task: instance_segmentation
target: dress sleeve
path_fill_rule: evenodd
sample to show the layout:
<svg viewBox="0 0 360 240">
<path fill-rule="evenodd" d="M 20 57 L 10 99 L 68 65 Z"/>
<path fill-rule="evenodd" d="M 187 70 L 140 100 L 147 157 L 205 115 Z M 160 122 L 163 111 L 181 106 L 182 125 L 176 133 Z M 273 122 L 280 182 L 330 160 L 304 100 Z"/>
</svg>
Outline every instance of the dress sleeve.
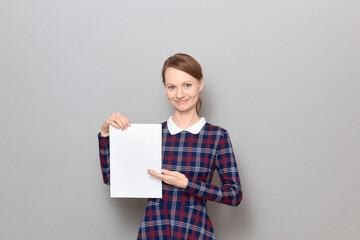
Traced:
<svg viewBox="0 0 360 240">
<path fill-rule="evenodd" d="M 100 163 L 102 172 L 103 180 L 105 184 L 110 185 L 110 151 L 109 136 L 105 137 L 102 137 L 100 132 L 98 133 L 99 149 Z"/>
<path fill-rule="evenodd" d="M 234 153 L 228 132 L 224 129 L 224 133 L 219 142 L 216 153 L 215 161 L 215 165 L 218 173 L 221 180 L 221 187 L 215 185 L 193 180 L 188 178 L 188 183 L 184 191 L 202 198 L 229 205 L 234 206 L 238 206 L 242 199 L 242 190 L 238 171 Z"/>
</svg>

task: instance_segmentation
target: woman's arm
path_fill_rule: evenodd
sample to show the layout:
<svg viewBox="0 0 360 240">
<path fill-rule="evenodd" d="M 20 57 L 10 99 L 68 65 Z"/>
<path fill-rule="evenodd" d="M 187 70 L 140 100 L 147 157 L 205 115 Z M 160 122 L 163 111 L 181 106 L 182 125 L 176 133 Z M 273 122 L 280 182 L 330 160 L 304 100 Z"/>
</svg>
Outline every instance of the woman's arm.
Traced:
<svg viewBox="0 0 360 240">
<path fill-rule="evenodd" d="M 219 142 L 219 144 L 216 153 L 215 165 L 220 178 L 222 186 L 220 187 L 213 184 L 209 184 L 198 181 L 194 181 L 188 178 L 188 183 L 184 191 L 188 193 L 196 195 L 196 196 L 217 202 L 233 206 L 238 206 L 242 199 L 242 190 L 239 175 L 235 158 L 230 138 L 228 132 L 225 130 L 223 135 Z"/>
<path fill-rule="evenodd" d="M 126 129 L 131 126 L 131 125 L 129 121 L 126 116 L 118 112 L 119 113 L 113 113 L 103 124 L 101 128 L 101 130 L 98 134 L 99 146 L 99 151 L 100 161 L 103 178 L 104 183 L 110 185 L 110 155 L 109 132 L 109 125 L 111 125 L 117 128 L 121 128 L 122 130 Z"/>
<path fill-rule="evenodd" d="M 99 149 L 100 163 L 102 172 L 103 180 L 105 184 L 110 185 L 110 153 L 109 136 L 103 137 L 102 137 L 100 131 L 98 134 L 99 145 Z"/>
</svg>

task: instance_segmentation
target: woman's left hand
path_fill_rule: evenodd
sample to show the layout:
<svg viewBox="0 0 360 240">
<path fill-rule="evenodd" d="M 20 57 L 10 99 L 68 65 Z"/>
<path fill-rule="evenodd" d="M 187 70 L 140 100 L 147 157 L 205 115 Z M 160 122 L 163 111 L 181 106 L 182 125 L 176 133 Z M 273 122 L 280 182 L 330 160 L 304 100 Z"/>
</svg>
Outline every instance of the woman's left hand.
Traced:
<svg viewBox="0 0 360 240">
<path fill-rule="evenodd" d="M 175 171 L 171 171 L 164 169 L 162 169 L 162 174 L 155 171 L 151 169 L 148 169 L 148 173 L 162 180 L 166 183 L 177 187 L 185 189 L 188 183 L 188 180 L 185 175 L 179 172 Z"/>
</svg>

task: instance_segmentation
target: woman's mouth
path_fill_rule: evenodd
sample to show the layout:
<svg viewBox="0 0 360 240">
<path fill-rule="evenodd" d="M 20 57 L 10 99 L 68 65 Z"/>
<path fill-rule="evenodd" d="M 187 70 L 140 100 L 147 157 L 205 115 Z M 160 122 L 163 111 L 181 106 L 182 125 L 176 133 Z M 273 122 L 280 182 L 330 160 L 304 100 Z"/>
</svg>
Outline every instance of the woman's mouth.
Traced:
<svg viewBox="0 0 360 240">
<path fill-rule="evenodd" d="M 189 100 L 182 100 L 180 101 L 176 100 L 176 103 L 179 104 L 183 104 Z"/>
</svg>

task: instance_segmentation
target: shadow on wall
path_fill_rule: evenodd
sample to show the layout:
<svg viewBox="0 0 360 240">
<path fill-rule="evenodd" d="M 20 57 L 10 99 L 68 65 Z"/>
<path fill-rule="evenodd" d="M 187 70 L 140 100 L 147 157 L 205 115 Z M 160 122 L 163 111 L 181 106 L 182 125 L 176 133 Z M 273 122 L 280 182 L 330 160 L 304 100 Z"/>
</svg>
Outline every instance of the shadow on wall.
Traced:
<svg viewBox="0 0 360 240">
<path fill-rule="evenodd" d="M 205 83 L 204 84 L 204 93 L 203 91 L 200 95 L 200 97 L 202 101 L 202 108 L 199 115 L 200 115 L 199 117 L 205 116 L 205 118 L 208 122 L 208 116 L 211 117 L 216 112 L 212 107 L 212 101 L 218 96 L 216 96 L 212 93 L 211 92 L 211 88 L 206 88 Z"/>
</svg>

